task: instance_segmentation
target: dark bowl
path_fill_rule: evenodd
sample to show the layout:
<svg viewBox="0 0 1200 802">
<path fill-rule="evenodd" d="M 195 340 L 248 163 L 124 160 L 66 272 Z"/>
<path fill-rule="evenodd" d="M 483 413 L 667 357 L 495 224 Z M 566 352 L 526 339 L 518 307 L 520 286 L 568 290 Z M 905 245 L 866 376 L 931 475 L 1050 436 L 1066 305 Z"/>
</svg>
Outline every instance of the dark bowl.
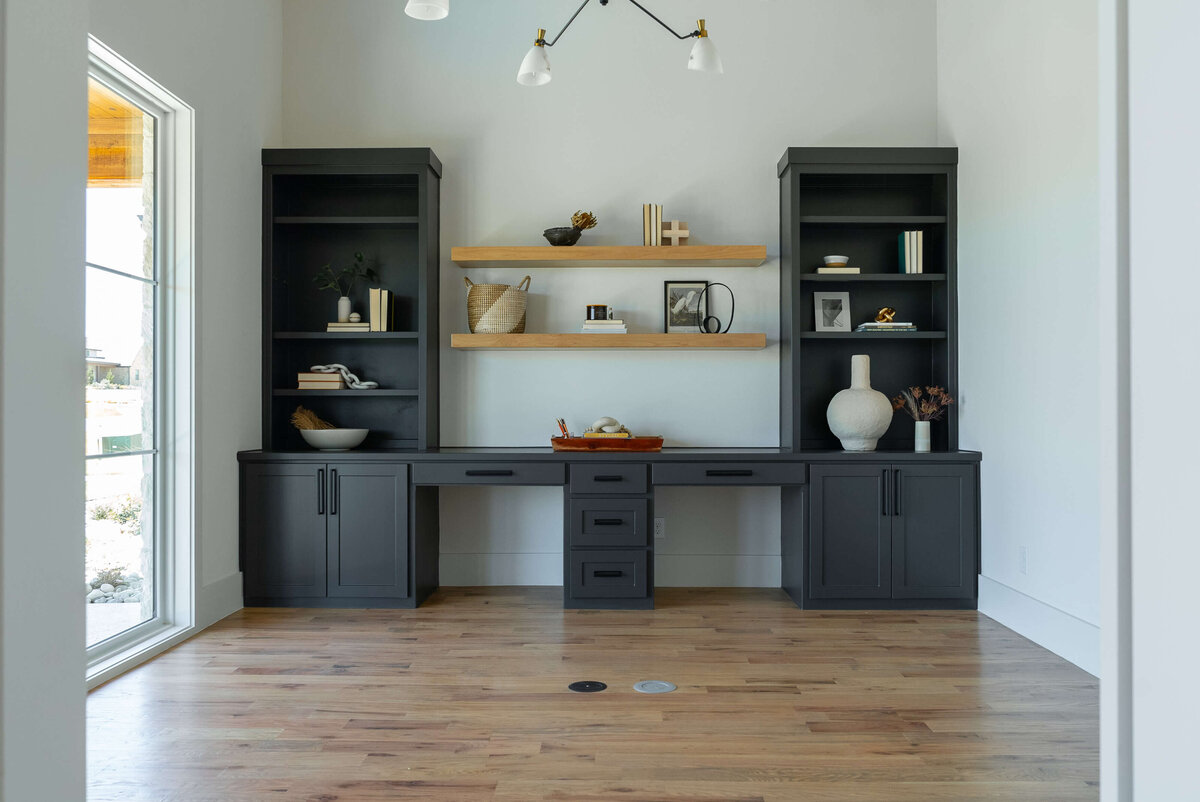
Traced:
<svg viewBox="0 0 1200 802">
<path fill-rule="evenodd" d="M 552 246 L 572 246 L 577 242 L 582 234 L 582 230 L 574 227 L 555 227 L 544 230 L 543 235 Z"/>
</svg>

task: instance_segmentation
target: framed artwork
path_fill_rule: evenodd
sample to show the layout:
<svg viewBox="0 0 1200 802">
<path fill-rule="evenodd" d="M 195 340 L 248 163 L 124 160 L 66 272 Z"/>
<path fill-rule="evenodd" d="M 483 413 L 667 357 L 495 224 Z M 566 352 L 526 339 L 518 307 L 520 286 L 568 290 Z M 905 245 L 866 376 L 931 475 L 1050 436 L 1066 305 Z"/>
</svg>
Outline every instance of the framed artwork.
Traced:
<svg viewBox="0 0 1200 802">
<path fill-rule="evenodd" d="M 851 324 L 849 292 L 814 292 L 814 308 L 815 331 L 820 332 L 848 332 L 852 330 Z"/>
<path fill-rule="evenodd" d="M 664 332 L 669 333 L 700 333 L 700 322 L 706 317 L 707 298 L 701 298 L 701 294 L 708 285 L 708 281 L 664 281 Z"/>
</svg>

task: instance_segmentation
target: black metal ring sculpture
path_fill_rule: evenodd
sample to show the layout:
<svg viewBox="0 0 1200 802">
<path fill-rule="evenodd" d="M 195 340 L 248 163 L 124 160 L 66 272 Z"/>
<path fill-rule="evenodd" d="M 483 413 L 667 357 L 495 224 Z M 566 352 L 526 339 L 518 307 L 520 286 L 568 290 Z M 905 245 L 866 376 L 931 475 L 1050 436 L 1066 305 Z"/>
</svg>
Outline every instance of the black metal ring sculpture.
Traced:
<svg viewBox="0 0 1200 802">
<path fill-rule="evenodd" d="M 722 321 L 714 315 L 705 316 L 698 322 L 700 333 L 710 334 L 719 333 L 728 333 L 732 325 L 735 311 L 735 299 L 733 291 L 728 285 L 718 282 L 711 282 L 700 293 L 697 303 L 697 311 L 704 301 L 707 291 L 715 286 L 722 286 L 729 292 L 731 304 L 730 315 L 728 323 L 722 331 Z M 715 321 L 715 327 L 711 325 Z"/>
</svg>

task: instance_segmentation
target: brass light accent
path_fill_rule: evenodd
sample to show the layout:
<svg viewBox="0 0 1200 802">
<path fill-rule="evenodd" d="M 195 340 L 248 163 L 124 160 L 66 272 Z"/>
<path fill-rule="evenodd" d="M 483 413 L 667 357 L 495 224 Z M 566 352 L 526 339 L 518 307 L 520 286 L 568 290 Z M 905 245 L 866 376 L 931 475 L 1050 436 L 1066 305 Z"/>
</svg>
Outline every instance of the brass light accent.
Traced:
<svg viewBox="0 0 1200 802">
<path fill-rule="evenodd" d="M 537 37 L 535 40 L 534 45 L 544 47 L 546 43 L 545 44 L 545 39 L 546 29 L 539 28 Z"/>
<path fill-rule="evenodd" d="M 698 21 L 698 31 L 697 38 L 704 38 L 708 37 L 708 33 L 706 29 L 705 20 L 700 18 Z"/>
</svg>

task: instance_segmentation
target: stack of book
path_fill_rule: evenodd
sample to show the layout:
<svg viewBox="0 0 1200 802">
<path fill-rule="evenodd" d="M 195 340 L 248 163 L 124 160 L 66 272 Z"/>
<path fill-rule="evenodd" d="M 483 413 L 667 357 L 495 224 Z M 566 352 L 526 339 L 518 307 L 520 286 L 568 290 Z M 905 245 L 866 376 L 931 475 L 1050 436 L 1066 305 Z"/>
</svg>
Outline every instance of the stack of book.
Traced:
<svg viewBox="0 0 1200 802">
<path fill-rule="evenodd" d="M 347 389 L 341 373 L 298 372 L 298 389 L 305 390 L 342 390 Z"/>
<path fill-rule="evenodd" d="M 378 288 L 369 288 L 369 331 L 376 332 L 388 332 L 394 330 L 394 313 L 395 309 L 394 296 L 389 290 Z"/>
<path fill-rule="evenodd" d="M 584 333 L 596 333 L 623 334 L 627 333 L 627 328 L 622 319 L 615 320 L 585 320 L 581 330 Z"/>
<path fill-rule="evenodd" d="M 659 204 L 643 204 L 643 223 L 644 245 L 649 246 L 661 246 L 663 241 L 661 237 L 663 214 L 663 206 Z"/>
<path fill-rule="evenodd" d="M 917 331 L 917 327 L 910 322 L 865 322 L 856 327 L 855 332 L 894 332 Z"/>
<path fill-rule="evenodd" d="M 836 275 L 838 274 L 851 275 L 861 274 L 861 269 L 857 267 L 841 266 L 823 266 L 816 269 L 816 274 L 827 274 Z"/>
<path fill-rule="evenodd" d="M 923 273 L 923 231 L 904 231 L 899 236 L 899 251 L 900 257 L 899 272 L 909 274 Z"/>
<path fill-rule="evenodd" d="M 331 322 L 327 324 L 327 332 L 367 332 L 371 330 L 369 322 Z"/>
</svg>

